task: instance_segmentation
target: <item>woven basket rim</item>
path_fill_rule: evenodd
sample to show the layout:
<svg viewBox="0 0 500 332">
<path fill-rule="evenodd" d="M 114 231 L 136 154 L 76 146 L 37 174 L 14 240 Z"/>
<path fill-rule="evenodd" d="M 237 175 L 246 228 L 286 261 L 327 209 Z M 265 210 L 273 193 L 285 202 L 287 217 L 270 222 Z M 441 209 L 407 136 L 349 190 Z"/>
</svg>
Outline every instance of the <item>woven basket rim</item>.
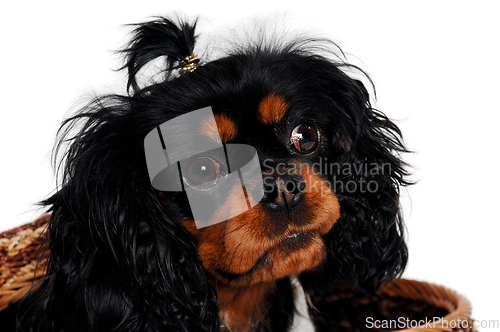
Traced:
<svg viewBox="0 0 500 332">
<path fill-rule="evenodd" d="M 28 292 L 32 289 L 36 282 L 45 275 L 46 263 L 46 258 L 40 256 L 43 250 L 49 215 L 45 215 L 31 223 L 25 224 L 4 232 L 0 233 L 0 311 L 6 308 L 12 303 L 18 302 Z"/>
<path fill-rule="evenodd" d="M 472 310 L 472 306 L 469 300 L 464 296 L 455 291 L 444 286 L 422 281 L 413 280 L 402 278 L 387 284 L 380 289 L 380 293 L 387 296 L 396 297 L 400 297 L 413 300 L 419 300 L 431 305 L 448 310 L 448 314 L 437 321 L 426 324 L 422 324 L 416 327 L 399 330 L 396 332 L 411 332 L 422 331 L 429 332 L 452 331 L 452 329 L 446 327 L 455 326 L 458 321 L 467 321 L 471 319 Z"/>
</svg>

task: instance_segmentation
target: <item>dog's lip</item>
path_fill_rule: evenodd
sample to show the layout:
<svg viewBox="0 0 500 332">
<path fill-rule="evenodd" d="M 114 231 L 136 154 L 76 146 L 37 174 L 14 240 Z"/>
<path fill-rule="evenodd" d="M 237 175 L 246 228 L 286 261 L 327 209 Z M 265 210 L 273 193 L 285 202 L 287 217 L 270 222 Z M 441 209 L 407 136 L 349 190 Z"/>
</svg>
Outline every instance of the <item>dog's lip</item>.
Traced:
<svg viewBox="0 0 500 332">
<path fill-rule="evenodd" d="M 257 261 L 251 269 L 245 272 L 238 273 L 234 273 L 226 271 L 220 269 L 216 269 L 216 272 L 225 279 L 230 281 L 234 281 L 250 275 L 258 268 L 262 265 L 268 263 L 268 258 L 270 254 L 278 250 L 285 250 L 294 251 L 299 249 L 302 247 L 307 246 L 307 242 L 311 241 L 315 236 L 318 236 L 317 232 L 307 231 L 309 232 L 295 232 L 288 235 L 278 242 L 273 246 L 264 252 L 264 253 Z"/>
<path fill-rule="evenodd" d="M 296 232 L 298 233 L 293 233 L 289 235 L 278 243 L 278 244 L 274 246 L 270 249 L 268 251 L 274 249 L 283 245 L 299 244 L 309 239 L 313 236 L 312 232 Z"/>
<path fill-rule="evenodd" d="M 285 238 L 285 240 L 290 239 L 297 239 L 295 238 L 299 237 L 305 233 L 294 233 L 290 235 Z"/>
</svg>

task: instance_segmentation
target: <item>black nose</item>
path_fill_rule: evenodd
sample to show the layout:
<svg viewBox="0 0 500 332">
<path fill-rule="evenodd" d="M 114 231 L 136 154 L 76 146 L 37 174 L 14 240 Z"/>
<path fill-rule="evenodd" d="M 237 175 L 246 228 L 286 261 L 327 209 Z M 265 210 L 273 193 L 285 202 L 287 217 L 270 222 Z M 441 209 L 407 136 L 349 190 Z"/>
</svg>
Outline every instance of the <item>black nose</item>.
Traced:
<svg viewBox="0 0 500 332">
<path fill-rule="evenodd" d="M 271 175 L 264 178 L 264 198 L 260 201 L 273 211 L 282 211 L 289 212 L 293 207 L 298 205 L 304 193 L 306 185 L 302 178 L 299 175 L 291 173 L 286 173 L 279 175 Z"/>
</svg>

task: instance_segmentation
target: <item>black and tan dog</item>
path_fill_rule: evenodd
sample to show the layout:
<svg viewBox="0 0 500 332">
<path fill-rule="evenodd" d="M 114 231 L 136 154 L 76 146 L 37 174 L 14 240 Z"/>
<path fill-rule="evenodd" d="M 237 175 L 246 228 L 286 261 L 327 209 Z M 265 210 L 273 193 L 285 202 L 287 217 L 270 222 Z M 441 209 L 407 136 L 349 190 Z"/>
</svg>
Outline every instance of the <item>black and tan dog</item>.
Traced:
<svg viewBox="0 0 500 332">
<path fill-rule="evenodd" d="M 162 18 L 137 26 L 132 41 L 125 51 L 129 94 L 100 97 L 63 124 L 60 148 L 69 141 L 63 157 L 63 181 L 58 192 L 45 202 L 52 214 L 48 231 L 49 264 L 47 274 L 35 291 L 18 305 L 18 326 L 22 331 L 288 331 L 293 323 L 295 294 L 290 278 L 298 279 L 313 304 L 315 294 L 334 279 L 374 289 L 400 275 L 406 265 L 407 253 L 399 204 L 399 187 L 407 184 L 405 166 L 398 155 L 405 151 L 399 130 L 386 116 L 371 107 L 369 94 L 362 83 L 346 74 L 345 70 L 358 68 L 317 53 L 318 45 L 323 49 L 331 44 L 325 41 L 297 40 L 286 43 L 260 43 L 240 45 L 226 55 L 208 62 L 199 61 L 193 54 L 196 39 L 195 25 Z M 149 132 L 161 124 L 188 112 L 211 105 L 222 143 L 251 145 L 257 151 L 261 165 L 265 194 L 258 204 L 238 216 L 208 227 L 197 228 L 185 192 L 160 192 L 152 187 L 145 160 L 144 139 Z M 214 184 L 230 172 L 216 156 L 205 156 L 195 160 L 183 177 L 186 183 L 200 181 Z M 144 86 L 138 84 L 137 75 L 144 66 L 161 57 L 165 57 L 164 80 Z"/>
</svg>

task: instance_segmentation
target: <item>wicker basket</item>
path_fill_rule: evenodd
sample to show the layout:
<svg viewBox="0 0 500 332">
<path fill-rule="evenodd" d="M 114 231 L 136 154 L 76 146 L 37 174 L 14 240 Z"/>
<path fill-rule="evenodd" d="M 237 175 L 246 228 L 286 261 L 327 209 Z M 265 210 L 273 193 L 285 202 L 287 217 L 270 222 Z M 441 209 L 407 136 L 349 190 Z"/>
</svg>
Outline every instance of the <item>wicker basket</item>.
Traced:
<svg viewBox="0 0 500 332">
<path fill-rule="evenodd" d="M 310 310 L 311 319 L 318 330 L 324 332 L 329 331 L 342 332 L 355 331 L 359 332 L 368 331 L 416 331 L 435 332 L 448 331 L 467 332 L 476 331 L 473 326 L 473 321 L 470 317 L 472 309 L 471 305 L 466 298 L 445 287 L 418 281 L 403 279 L 399 279 L 381 288 L 378 294 L 371 294 L 359 288 L 354 288 L 340 284 L 333 284 L 328 292 L 323 292 L 316 296 L 316 310 Z"/>
<path fill-rule="evenodd" d="M 0 311 L 6 308 L 10 303 L 14 303 L 20 300 L 33 285 L 35 281 L 39 280 L 45 273 L 45 260 L 42 256 L 39 264 L 37 259 L 45 243 L 45 232 L 49 218 L 49 216 L 44 216 L 33 222 L 2 233 L 0 235 Z"/>
<path fill-rule="evenodd" d="M 475 331 L 471 317 L 471 305 L 467 299 L 453 291 L 441 286 L 411 280 L 399 279 L 383 287 L 378 294 L 370 294 L 361 289 L 339 284 L 333 284 L 328 292 L 323 292 L 316 296 L 316 310 L 310 310 L 311 319 L 319 331 L 345 332 L 352 331 L 424 331 L 428 332 Z M 45 257 L 39 257 L 46 242 L 45 235 L 49 216 L 44 216 L 34 222 L 0 234 L 0 312 L 10 304 L 19 301 L 41 277 L 45 276 Z M 395 321 L 399 326 L 383 326 Z M 424 322 L 416 327 L 415 322 Z M 370 322 L 367 318 L 373 318 Z"/>
</svg>

